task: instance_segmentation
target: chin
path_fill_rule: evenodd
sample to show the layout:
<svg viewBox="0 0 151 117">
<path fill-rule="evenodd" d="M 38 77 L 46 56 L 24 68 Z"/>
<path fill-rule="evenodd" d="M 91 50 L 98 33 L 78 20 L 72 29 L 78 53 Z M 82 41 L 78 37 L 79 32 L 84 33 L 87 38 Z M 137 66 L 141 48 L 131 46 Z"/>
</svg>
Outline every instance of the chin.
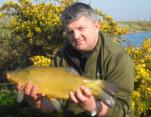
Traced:
<svg viewBox="0 0 151 117">
<path fill-rule="evenodd" d="M 74 48 L 79 51 L 82 52 L 86 52 L 87 51 L 86 47 L 85 47 L 82 45 L 74 45 Z"/>
<path fill-rule="evenodd" d="M 88 51 L 84 48 L 75 48 L 79 51 L 81 52 L 85 52 Z"/>
</svg>

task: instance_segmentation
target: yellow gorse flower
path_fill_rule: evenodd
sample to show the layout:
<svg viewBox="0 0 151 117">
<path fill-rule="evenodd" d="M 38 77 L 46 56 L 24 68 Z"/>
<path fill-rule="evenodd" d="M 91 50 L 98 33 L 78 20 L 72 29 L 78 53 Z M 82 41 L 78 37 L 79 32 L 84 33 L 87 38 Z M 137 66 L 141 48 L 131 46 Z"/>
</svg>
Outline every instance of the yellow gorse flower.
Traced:
<svg viewBox="0 0 151 117">
<path fill-rule="evenodd" d="M 44 56 L 40 56 L 39 55 L 31 57 L 31 59 L 33 63 L 33 65 L 38 66 L 50 66 L 51 62 L 51 59 Z"/>
</svg>

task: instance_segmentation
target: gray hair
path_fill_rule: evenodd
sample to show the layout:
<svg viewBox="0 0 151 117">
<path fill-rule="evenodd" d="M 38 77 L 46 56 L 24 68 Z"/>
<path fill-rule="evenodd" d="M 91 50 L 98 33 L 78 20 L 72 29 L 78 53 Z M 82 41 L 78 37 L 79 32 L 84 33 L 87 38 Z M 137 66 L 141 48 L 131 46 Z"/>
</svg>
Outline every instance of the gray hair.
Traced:
<svg viewBox="0 0 151 117">
<path fill-rule="evenodd" d="M 62 14 L 61 18 L 63 25 L 66 25 L 72 21 L 77 20 L 81 17 L 83 16 L 93 21 L 93 22 L 97 22 L 98 21 L 95 10 L 94 10 L 88 5 L 80 2 L 76 2 L 78 3 L 75 3 L 70 6 L 66 8 Z"/>
</svg>

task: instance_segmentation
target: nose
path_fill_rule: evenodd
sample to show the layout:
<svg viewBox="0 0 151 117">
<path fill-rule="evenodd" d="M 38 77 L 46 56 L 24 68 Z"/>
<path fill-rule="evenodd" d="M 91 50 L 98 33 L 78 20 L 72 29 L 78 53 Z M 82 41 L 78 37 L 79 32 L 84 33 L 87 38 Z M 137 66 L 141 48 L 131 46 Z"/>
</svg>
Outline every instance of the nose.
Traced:
<svg viewBox="0 0 151 117">
<path fill-rule="evenodd" d="M 80 32 L 78 30 L 74 30 L 76 31 L 73 31 L 73 38 L 76 39 L 80 38 Z"/>
</svg>

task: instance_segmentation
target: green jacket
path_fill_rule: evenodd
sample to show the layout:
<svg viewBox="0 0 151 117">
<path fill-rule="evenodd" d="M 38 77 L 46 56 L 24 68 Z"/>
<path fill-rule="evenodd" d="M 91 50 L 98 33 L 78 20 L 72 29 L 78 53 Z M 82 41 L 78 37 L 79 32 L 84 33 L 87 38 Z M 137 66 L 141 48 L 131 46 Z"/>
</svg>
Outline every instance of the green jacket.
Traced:
<svg viewBox="0 0 151 117">
<path fill-rule="evenodd" d="M 104 39 L 104 37 L 100 32 L 99 36 L 99 40 L 96 47 L 93 51 L 93 52 L 87 55 L 86 57 L 75 50 L 68 44 L 62 49 L 57 53 L 54 59 L 54 65 L 59 67 L 63 67 L 72 69 L 73 72 L 76 72 L 81 75 L 91 78 L 96 79 L 100 78 L 111 82 L 115 84 L 119 87 L 119 90 L 115 97 L 116 104 L 113 108 L 109 108 L 109 109 L 106 116 L 104 117 L 124 117 L 131 109 L 131 97 L 134 85 L 134 75 L 133 64 L 129 56 L 125 53 L 124 49 L 120 47 L 120 46 L 109 39 L 108 38 Z M 75 104 L 68 101 L 67 101 L 63 107 L 68 116 L 73 117 L 71 116 L 76 115 L 79 117 L 85 117 L 87 116 L 82 108 Z M 98 75 L 98 71 L 99 73 L 101 75 Z"/>
</svg>

